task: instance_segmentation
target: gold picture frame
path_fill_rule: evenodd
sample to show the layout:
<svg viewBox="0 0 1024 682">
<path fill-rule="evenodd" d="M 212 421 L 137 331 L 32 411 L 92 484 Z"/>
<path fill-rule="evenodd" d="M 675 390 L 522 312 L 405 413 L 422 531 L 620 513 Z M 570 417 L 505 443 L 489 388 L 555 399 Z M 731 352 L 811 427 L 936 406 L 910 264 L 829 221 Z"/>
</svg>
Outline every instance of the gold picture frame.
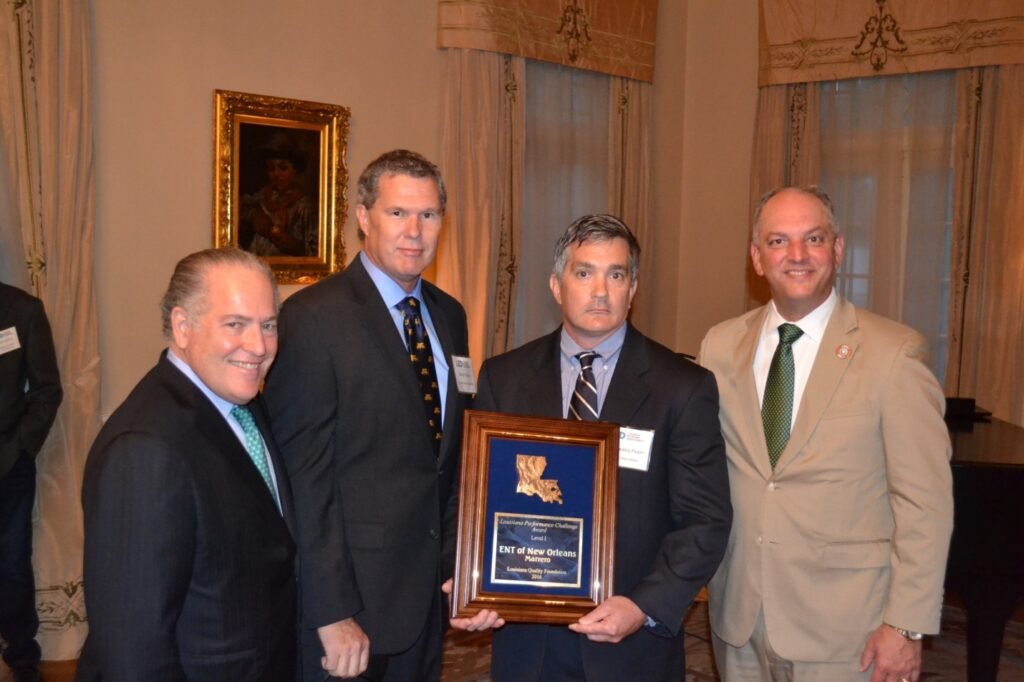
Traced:
<svg viewBox="0 0 1024 682">
<path fill-rule="evenodd" d="M 215 173 L 214 247 L 235 246 L 255 253 L 267 261 L 280 284 L 310 284 L 341 270 L 345 262 L 343 227 L 347 210 L 347 181 L 346 150 L 350 112 L 345 106 L 222 90 L 215 90 Z"/>
<path fill-rule="evenodd" d="M 495 609 L 506 621 L 563 624 L 576 621 L 614 593 L 614 574 L 619 427 L 610 423 L 533 417 L 467 410 L 464 417 L 455 574 L 450 609 L 451 618 L 469 617 L 483 609 Z"/>
</svg>

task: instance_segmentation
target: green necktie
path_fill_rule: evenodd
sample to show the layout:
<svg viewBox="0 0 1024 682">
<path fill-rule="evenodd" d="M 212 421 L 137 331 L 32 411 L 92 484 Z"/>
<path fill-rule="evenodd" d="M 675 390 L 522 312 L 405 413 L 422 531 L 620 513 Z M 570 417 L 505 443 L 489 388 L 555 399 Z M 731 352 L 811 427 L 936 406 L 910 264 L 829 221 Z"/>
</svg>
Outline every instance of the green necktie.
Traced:
<svg viewBox="0 0 1024 682">
<path fill-rule="evenodd" d="M 762 417 L 770 463 L 773 471 L 789 438 L 792 419 L 795 369 L 792 352 L 792 345 L 804 332 L 796 325 L 786 323 L 779 326 L 779 342 L 771 363 L 764 391 L 762 406 Z"/>
<path fill-rule="evenodd" d="M 231 411 L 231 415 L 242 427 L 245 437 L 245 447 L 252 461 L 262 477 L 276 502 L 278 501 L 276 491 L 271 478 L 263 441 L 250 410 L 244 406 L 234 406 Z"/>
</svg>

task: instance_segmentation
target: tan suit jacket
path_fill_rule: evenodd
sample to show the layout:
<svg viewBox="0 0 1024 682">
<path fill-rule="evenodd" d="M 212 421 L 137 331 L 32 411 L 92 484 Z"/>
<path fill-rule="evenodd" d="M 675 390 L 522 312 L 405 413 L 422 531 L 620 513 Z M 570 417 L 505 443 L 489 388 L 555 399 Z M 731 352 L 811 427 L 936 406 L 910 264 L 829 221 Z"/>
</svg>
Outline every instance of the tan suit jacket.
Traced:
<svg viewBox="0 0 1024 682">
<path fill-rule="evenodd" d="M 952 525 L 951 447 L 943 417 L 944 399 L 940 387 L 924 363 L 925 341 L 916 331 L 838 300 L 813 364 L 792 433 L 774 472 L 770 468 L 752 366 L 766 307 L 715 326 L 702 342 L 700 362 L 715 373 L 720 390 L 721 424 L 727 448 L 734 521 L 724 561 L 710 584 L 711 626 L 716 635 L 734 647 L 749 641 L 759 609 L 763 608 L 767 634 L 776 653 L 792 661 L 838 661 L 858 658 L 870 633 L 882 622 L 925 633 L 938 632 L 945 565 Z"/>
</svg>

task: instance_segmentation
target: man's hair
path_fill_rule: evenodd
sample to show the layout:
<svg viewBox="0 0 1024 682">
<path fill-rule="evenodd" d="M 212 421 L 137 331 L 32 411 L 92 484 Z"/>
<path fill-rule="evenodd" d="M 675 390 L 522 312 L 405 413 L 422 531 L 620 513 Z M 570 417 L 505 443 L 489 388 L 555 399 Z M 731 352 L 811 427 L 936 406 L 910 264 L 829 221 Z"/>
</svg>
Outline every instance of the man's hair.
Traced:
<svg viewBox="0 0 1024 682">
<path fill-rule="evenodd" d="M 171 311 L 176 307 L 182 307 L 193 321 L 201 312 L 207 292 L 207 283 L 206 276 L 211 269 L 225 265 L 237 265 L 251 268 L 265 275 L 270 283 L 273 293 L 275 311 L 280 307 L 279 292 L 272 271 L 265 261 L 251 253 L 234 247 L 225 247 L 217 249 L 207 249 L 188 255 L 177 263 L 167 289 L 162 298 L 160 305 L 163 332 L 165 339 L 172 339 Z"/>
<path fill-rule="evenodd" d="M 438 191 L 441 215 L 445 212 L 447 199 L 445 186 L 440 172 L 437 166 L 418 153 L 404 149 L 397 149 L 382 154 L 370 163 L 359 177 L 358 184 L 358 203 L 368 209 L 372 208 L 378 198 L 380 177 L 386 174 L 397 174 L 406 175 L 416 178 L 429 178 L 434 180 Z"/>
<path fill-rule="evenodd" d="M 832 200 L 824 190 L 814 184 L 804 186 L 787 186 L 774 189 L 762 195 L 757 204 L 754 211 L 751 238 L 752 242 L 756 243 L 759 236 L 761 216 L 765 205 L 774 197 L 784 191 L 792 191 L 818 200 L 824 209 L 828 226 L 834 235 L 838 235 L 840 230 L 834 216 Z"/>
<path fill-rule="evenodd" d="M 590 241 L 606 241 L 618 238 L 625 240 L 629 248 L 628 266 L 631 282 L 637 282 L 639 270 L 640 247 L 636 238 L 629 228 L 617 217 L 608 214 L 584 215 L 573 222 L 555 244 L 553 275 L 561 277 L 568 259 L 568 247 L 573 244 L 581 245 Z"/>
</svg>

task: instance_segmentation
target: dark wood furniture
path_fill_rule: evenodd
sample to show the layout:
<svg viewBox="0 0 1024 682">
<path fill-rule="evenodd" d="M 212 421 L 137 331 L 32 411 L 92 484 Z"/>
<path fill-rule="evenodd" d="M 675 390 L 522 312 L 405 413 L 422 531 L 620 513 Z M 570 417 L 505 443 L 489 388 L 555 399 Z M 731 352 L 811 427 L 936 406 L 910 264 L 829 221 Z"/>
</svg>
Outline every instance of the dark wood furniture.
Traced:
<svg viewBox="0 0 1024 682">
<path fill-rule="evenodd" d="M 947 588 L 963 597 L 967 614 L 968 682 L 995 682 L 1006 623 L 1024 592 L 1024 428 L 996 419 L 980 421 L 949 421 L 953 450 L 952 464 L 955 507 L 955 523 L 946 578 Z"/>
</svg>

